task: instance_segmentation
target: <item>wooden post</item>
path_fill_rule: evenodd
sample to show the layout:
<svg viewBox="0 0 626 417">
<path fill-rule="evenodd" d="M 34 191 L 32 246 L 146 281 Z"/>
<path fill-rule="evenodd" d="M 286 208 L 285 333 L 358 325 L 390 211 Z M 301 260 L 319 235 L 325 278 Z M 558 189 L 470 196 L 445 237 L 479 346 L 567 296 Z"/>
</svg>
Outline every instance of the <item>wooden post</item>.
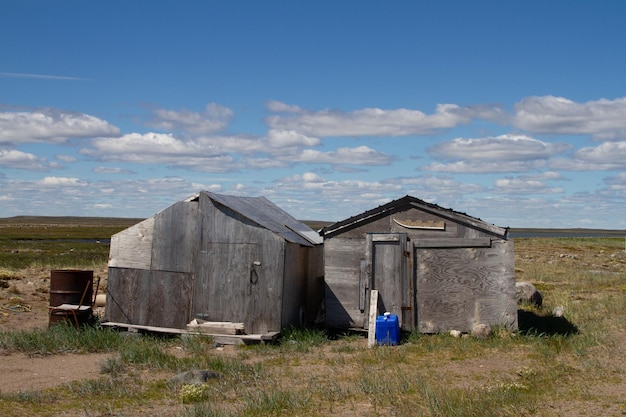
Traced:
<svg viewBox="0 0 626 417">
<path fill-rule="evenodd" d="M 378 297 L 378 290 L 372 289 L 370 296 L 370 302 L 368 334 L 368 346 L 369 348 L 373 347 L 376 343 L 375 334 L 376 320 Z"/>
</svg>

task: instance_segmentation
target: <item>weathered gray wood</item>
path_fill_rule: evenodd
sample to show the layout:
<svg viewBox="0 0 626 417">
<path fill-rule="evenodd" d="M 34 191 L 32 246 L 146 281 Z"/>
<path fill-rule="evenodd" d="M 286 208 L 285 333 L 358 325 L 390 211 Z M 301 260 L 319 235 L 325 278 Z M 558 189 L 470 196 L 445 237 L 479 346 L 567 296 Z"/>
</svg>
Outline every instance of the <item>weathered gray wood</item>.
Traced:
<svg viewBox="0 0 626 417">
<path fill-rule="evenodd" d="M 376 343 L 375 335 L 376 321 L 376 317 L 378 309 L 378 300 L 379 294 L 377 290 L 373 289 L 370 294 L 370 303 L 368 318 L 368 347 L 373 347 Z"/>
<path fill-rule="evenodd" d="M 177 203 L 155 215 L 154 235 L 152 247 L 152 269 L 166 271 L 185 272 L 189 273 L 193 272 L 194 261 L 197 254 L 200 237 L 201 223 L 198 215 L 199 205 L 197 201 L 186 201 Z"/>
<path fill-rule="evenodd" d="M 275 339 L 281 332 L 270 332 L 262 334 L 227 335 L 221 334 L 212 334 L 204 333 L 177 328 L 171 328 L 154 326 L 136 325 L 129 325 L 128 323 L 108 322 L 102 322 L 102 326 L 124 328 L 131 330 L 141 330 L 150 332 L 171 334 L 188 335 L 197 335 L 210 336 L 215 343 L 227 345 L 239 345 L 259 342 L 262 343 L 269 342 Z"/>
<path fill-rule="evenodd" d="M 105 319 L 110 321 L 123 322 L 134 325 L 143 325 L 184 328 L 190 320 L 191 302 L 191 295 L 193 291 L 193 275 L 191 274 L 121 268 L 110 268 L 107 286 L 107 305 L 105 309 Z"/>
<path fill-rule="evenodd" d="M 244 334 L 245 330 L 244 323 L 220 322 L 208 322 L 200 321 L 193 319 L 186 327 L 187 330 L 201 333 L 212 334 L 225 334 L 229 335 Z"/>
<path fill-rule="evenodd" d="M 402 320 L 403 290 L 403 285 L 407 271 L 407 259 L 404 255 L 407 237 L 406 234 L 392 234 L 388 235 L 372 234 L 368 234 L 366 240 L 371 248 L 368 254 L 367 262 L 371 269 L 370 288 L 378 290 L 380 298 L 379 303 L 379 307 L 382 312 L 389 312 L 398 316 L 400 321 Z"/>
<path fill-rule="evenodd" d="M 154 218 L 149 218 L 116 234 L 111 237 L 108 267 L 151 269 L 152 244 L 153 238 Z"/>
<path fill-rule="evenodd" d="M 361 327 L 365 326 L 367 322 L 366 314 L 367 306 L 362 310 L 359 298 L 359 285 L 361 270 L 361 261 L 364 257 L 365 247 L 365 239 L 345 239 L 337 237 L 325 241 L 324 249 L 326 293 L 325 297 L 326 311 L 326 325 L 330 327 L 342 328 Z"/>
<path fill-rule="evenodd" d="M 495 242 L 496 251 L 478 248 L 416 249 L 417 269 L 417 297 L 419 330 L 423 332 L 441 332 L 450 330 L 471 331 L 474 325 L 481 323 L 493 325 L 499 324 L 516 328 L 515 286 L 514 273 L 511 267 L 512 242 L 505 241 Z"/>
<path fill-rule="evenodd" d="M 461 326 L 464 330 L 477 321 L 484 321 L 492 325 L 503 323 L 516 327 L 516 313 L 510 301 L 515 298 L 509 294 L 514 290 L 514 265 L 512 248 L 503 250 L 510 242 L 503 239 L 506 235 L 506 229 L 490 225 L 470 216 L 435 206 L 408 197 L 398 200 L 398 205 L 389 204 L 330 226 L 324 230 L 324 247 L 326 294 L 326 322 L 329 327 L 367 328 L 369 299 L 361 296 L 364 290 L 374 288 L 380 291 L 381 305 L 399 305 L 399 311 L 394 311 L 399 317 L 403 329 L 410 330 L 418 327 L 424 331 L 444 331 L 447 326 Z M 411 243 L 396 252 L 382 245 L 392 245 L 395 239 L 394 233 L 404 234 Z M 396 287 L 382 288 L 376 280 L 377 275 L 396 277 L 399 281 Z M 434 314 L 434 321 L 426 320 L 429 314 Z M 366 258 L 365 277 L 362 263 Z M 392 273 L 394 267 L 403 272 Z M 419 281 L 425 277 L 433 282 Z M 444 320 L 444 316 L 453 317 L 448 321 Z M 394 301 L 387 300 L 388 293 Z"/>
<path fill-rule="evenodd" d="M 487 248 L 491 246 L 491 238 L 487 237 L 482 237 L 480 238 L 446 238 L 436 239 L 434 238 L 418 239 L 413 242 L 414 247 L 419 248 L 469 248 L 473 247 L 480 248 Z"/>
</svg>

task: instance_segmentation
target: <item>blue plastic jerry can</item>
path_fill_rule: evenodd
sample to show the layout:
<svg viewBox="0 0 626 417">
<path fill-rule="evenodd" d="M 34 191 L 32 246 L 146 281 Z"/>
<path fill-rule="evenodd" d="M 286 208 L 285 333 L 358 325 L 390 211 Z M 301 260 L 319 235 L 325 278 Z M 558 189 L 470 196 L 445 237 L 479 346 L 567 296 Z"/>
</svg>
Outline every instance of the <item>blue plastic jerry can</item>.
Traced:
<svg viewBox="0 0 626 417">
<path fill-rule="evenodd" d="M 400 330 L 398 316 L 385 311 L 384 315 L 378 316 L 376 322 L 375 337 L 378 345 L 398 345 L 400 341 Z"/>
</svg>

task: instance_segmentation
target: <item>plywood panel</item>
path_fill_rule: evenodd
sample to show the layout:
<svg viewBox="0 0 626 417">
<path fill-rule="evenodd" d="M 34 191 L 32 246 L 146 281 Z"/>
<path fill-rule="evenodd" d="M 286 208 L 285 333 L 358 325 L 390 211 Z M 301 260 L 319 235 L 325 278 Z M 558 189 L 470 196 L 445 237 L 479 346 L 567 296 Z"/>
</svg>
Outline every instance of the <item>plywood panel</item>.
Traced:
<svg viewBox="0 0 626 417">
<path fill-rule="evenodd" d="M 415 249 L 417 284 L 416 294 L 418 311 L 418 327 L 421 332 L 441 332 L 449 330 L 471 331 L 475 324 L 484 323 L 492 325 L 500 324 L 517 328 L 516 315 L 514 268 L 512 257 L 512 242 L 493 241 L 494 248 L 477 248 Z"/>
<path fill-rule="evenodd" d="M 152 246 L 154 223 L 154 218 L 151 217 L 112 236 L 110 246 L 110 251 L 108 267 L 128 268 L 150 269 L 151 265 Z"/>
<path fill-rule="evenodd" d="M 155 217 L 152 259 L 152 269 L 157 270 L 191 273 L 201 237 L 200 232 L 201 223 L 200 221 L 197 201 L 184 201 L 175 204 L 159 213 Z"/>
<path fill-rule="evenodd" d="M 108 277 L 107 294 L 107 305 L 105 311 L 105 318 L 109 321 L 152 326 L 184 328 L 190 320 L 191 306 L 191 295 L 193 291 L 193 274 L 136 269 L 110 268 Z"/>
</svg>

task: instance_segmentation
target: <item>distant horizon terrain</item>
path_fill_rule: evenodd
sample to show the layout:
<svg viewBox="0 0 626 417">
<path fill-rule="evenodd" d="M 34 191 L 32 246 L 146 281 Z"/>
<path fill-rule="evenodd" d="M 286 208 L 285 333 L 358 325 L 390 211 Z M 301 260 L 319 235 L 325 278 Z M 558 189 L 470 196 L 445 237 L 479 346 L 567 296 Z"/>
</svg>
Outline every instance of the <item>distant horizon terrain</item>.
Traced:
<svg viewBox="0 0 626 417">
<path fill-rule="evenodd" d="M 69 225 L 71 224 L 83 226 L 98 225 L 126 225 L 130 226 L 146 219 L 146 218 L 110 217 L 78 216 L 45 216 L 19 215 L 8 217 L 0 217 L 0 225 L 33 224 L 41 225 L 48 224 Z M 534 234 L 549 234 L 553 233 L 564 234 L 590 234 L 595 235 L 600 234 L 621 236 L 619 235 L 626 235 L 626 230 L 622 229 L 610 229 L 578 228 L 574 227 L 568 228 L 544 228 L 522 227 L 509 227 L 508 230 L 513 234 L 526 234 L 530 232 Z M 327 225 L 330 225 L 336 222 L 320 220 L 298 220 L 315 230 L 319 229 Z"/>
</svg>

